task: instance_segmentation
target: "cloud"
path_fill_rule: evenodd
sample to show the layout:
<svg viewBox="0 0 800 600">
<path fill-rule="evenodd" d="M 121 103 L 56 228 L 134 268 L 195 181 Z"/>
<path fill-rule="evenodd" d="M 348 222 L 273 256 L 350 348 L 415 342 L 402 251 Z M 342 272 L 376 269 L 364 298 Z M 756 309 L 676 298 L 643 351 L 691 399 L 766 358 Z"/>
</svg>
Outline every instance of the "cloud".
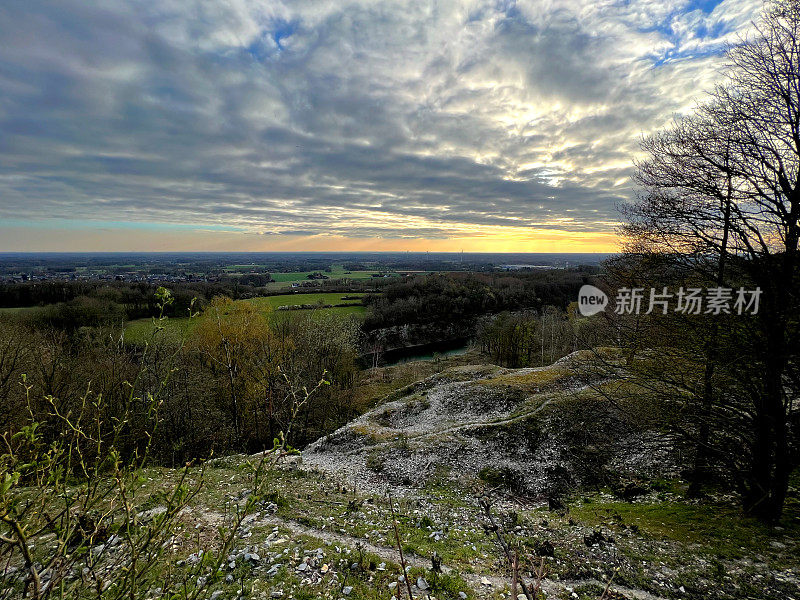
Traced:
<svg viewBox="0 0 800 600">
<path fill-rule="evenodd" d="M 216 3 L 180 0 L 120 2 L 9 0 L 0 7 L 0 201 L 0 219 L 39 224 L 61 219 L 228 227 L 255 234 L 442 239 L 523 231 L 566 230 L 581 234 L 610 232 L 617 218 L 614 205 L 632 196 L 627 179 L 640 134 L 662 127 L 675 114 L 686 110 L 715 79 L 723 44 L 746 30 L 760 6 L 756 0 L 587 1 L 583 0 L 397 2 L 237 0 Z"/>
</svg>

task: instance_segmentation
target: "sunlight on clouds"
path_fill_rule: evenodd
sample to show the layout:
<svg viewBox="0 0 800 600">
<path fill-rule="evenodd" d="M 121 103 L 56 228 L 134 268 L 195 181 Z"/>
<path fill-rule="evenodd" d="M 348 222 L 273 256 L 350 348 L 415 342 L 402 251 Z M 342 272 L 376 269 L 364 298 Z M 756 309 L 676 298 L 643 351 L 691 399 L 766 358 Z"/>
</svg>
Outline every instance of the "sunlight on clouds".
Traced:
<svg viewBox="0 0 800 600">
<path fill-rule="evenodd" d="M 746 32 L 759 7 L 758 0 L 723 0 L 703 11 L 687 0 L 634 0 L 630 2 L 573 0 L 407 2 L 235 0 L 217 4 L 191 0 L 109 0 L 100 4 L 66 0 L 57 8 L 34 2 L 14 2 L 0 9 L 0 83 L 4 92 L 0 113 L 0 217 L 25 221 L 5 242 L 40 250 L 60 242 L 60 249 L 118 248 L 112 238 L 90 229 L 56 243 L 46 219 L 129 221 L 176 225 L 166 244 L 186 249 L 268 249 L 264 243 L 280 248 L 399 249 L 489 249 L 608 250 L 614 245 L 615 204 L 631 199 L 630 173 L 640 137 L 690 109 L 717 78 L 722 45 Z M 142 249 L 154 242 L 142 228 L 121 233 L 120 244 Z M 208 232 L 221 224 L 243 228 L 248 234 Z"/>
</svg>

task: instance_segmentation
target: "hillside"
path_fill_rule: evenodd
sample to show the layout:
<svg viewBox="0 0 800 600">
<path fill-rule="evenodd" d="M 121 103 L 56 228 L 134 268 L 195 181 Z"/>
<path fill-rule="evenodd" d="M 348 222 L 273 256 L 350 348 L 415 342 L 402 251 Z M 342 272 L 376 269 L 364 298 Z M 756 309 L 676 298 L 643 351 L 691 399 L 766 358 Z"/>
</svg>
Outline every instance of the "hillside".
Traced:
<svg viewBox="0 0 800 600">
<path fill-rule="evenodd" d="M 451 367 L 394 392 L 364 415 L 281 463 L 254 495 L 253 470 L 261 455 L 220 457 L 188 470 L 149 468 L 136 477 L 128 492 L 134 500 L 136 527 L 158 529 L 175 485 L 202 486 L 176 515 L 178 527 L 164 542 L 155 577 L 187 582 L 186 597 L 211 599 L 407 599 L 397 540 L 402 550 L 413 597 L 443 600 L 511 599 L 511 570 L 498 539 L 520 553 L 522 579 L 531 584 L 542 573 L 540 598 L 662 600 L 677 599 L 800 598 L 800 514 L 795 487 L 782 526 L 771 528 L 742 516 L 733 499 L 723 496 L 687 501 L 684 487 L 675 476 L 674 449 L 653 429 L 647 415 L 653 407 L 642 407 L 638 417 L 607 399 L 604 389 L 613 384 L 586 366 L 585 355 L 577 352 L 548 367 L 511 370 L 483 364 Z M 88 597 L 94 588 L 115 597 L 112 582 L 129 561 L 124 529 L 117 524 L 93 534 L 86 567 L 80 557 L 64 580 L 69 583 L 85 578 Z M 11 562 L 0 569 L 0 598 L 16 598 L 26 569 Z M 45 552 L 50 538 L 41 536 L 30 546 Z M 160 588 L 152 587 L 142 598 L 161 598 Z M 46 569 L 41 577 L 46 590 L 50 580 Z"/>
<path fill-rule="evenodd" d="M 676 474 L 669 447 L 649 428 L 651 421 L 640 418 L 605 398 L 605 388 L 611 384 L 585 361 L 587 352 L 577 352 L 543 368 L 505 369 L 489 365 L 458 366 L 434 375 L 392 394 L 387 401 L 330 435 L 311 445 L 303 454 L 304 463 L 330 473 L 343 474 L 371 489 L 385 483 L 419 487 L 435 476 L 468 486 L 477 479 L 501 485 L 509 491 L 531 497 L 555 498 L 572 489 L 619 482 L 626 477 L 668 477 Z"/>
</svg>

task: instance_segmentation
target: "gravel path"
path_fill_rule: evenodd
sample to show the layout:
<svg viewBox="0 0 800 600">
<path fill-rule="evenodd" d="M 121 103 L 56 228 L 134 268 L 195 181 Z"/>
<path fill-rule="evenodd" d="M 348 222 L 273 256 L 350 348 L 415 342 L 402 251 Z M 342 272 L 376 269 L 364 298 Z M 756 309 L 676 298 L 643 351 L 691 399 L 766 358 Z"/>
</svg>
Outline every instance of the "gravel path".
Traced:
<svg viewBox="0 0 800 600">
<path fill-rule="evenodd" d="M 360 544 L 365 551 L 375 555 L 386 561 L 399 564 L 399 555 L 396 548 L 375 545 L 366 540 L 345 534 L 308 526 L 275 516 L 271 516 L 257 522 L 261 524 L 284 527 L 296 535 L 305 535 L 328 541 L 336 545 L 354 548 Z M 510 578 L 498 576 L 495 571 L 490 573 L 458 573 L 479 597 L 487 597 L 494 591 L 502 589 L 510 584 Z M 598 580 L 582 580 L 555 582 L 545 579 L 541 587 L 548 597 L 557 597 L 568 588 L 572 589 L 590 584 L 605 586 Z M 611 589 L 633 600 L 666 600 L 649 592 L 612 585 Z M 429 569 L 431 565 L 429 559 L 412 554 L 404 554 L 406 566 Z M 452 571 L 447 565 L 442 565 L 443 572 L 448 573 Z M 487 580 L 491 585 L 486 585 Z"/>
</svg>

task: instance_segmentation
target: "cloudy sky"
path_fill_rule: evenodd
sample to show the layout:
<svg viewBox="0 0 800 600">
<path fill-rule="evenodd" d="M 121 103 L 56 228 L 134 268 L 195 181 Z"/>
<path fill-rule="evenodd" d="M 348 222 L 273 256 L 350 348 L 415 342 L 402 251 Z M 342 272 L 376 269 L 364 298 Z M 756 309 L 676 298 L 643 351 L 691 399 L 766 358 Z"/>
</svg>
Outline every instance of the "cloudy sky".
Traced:
<svg viewBox="0 0 800 600">
<path fill-rule="evenodd" d="M 747 31 L 760 8 L 760 0 L 431 0 L 427 1 L 271 0 L 4 0 L 0 5 L 0 250 L 359 250 L 614 251 L 615 205 L 636 193 L 629 179 L 640 135 L 658 129 L 699 100 L 718 75 L 724 43 Z"/>
</svg>

